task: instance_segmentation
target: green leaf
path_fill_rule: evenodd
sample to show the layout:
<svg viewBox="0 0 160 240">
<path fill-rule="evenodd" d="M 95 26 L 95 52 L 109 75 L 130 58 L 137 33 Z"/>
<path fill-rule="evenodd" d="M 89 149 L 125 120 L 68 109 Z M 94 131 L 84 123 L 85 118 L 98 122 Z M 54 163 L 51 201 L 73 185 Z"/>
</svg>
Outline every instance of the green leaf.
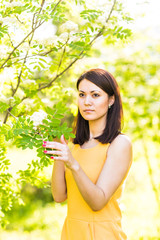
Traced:
<svg viewBox="0 0 160 240">
<path fill-rule="evenodd" d="M 40 62 L 37 63 L 43 68 L 45 68 L 44 64 L 43 64 Z"/>
<path fill-rule="evenodd" d="M 2 113 L 6 111 L 9 107 L 9 104 L 8 104 L 4 102 L 0 101 L 0 112 Z"/>
</svg>

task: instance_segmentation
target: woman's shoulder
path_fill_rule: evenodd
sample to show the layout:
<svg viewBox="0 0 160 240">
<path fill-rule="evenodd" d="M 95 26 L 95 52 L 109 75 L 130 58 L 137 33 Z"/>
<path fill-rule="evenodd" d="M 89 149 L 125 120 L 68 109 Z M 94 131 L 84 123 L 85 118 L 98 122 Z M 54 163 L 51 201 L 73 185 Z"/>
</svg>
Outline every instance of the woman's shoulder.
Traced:
<svg viewBox="0 0 160 240">
<path fill-rule="evenodd" d="M 131 141 L 130 137 L 126 135 L 121 133 L 122 134 L 120 134 L 115 138 L 111 144 L 118 144 L 131 145 Z"/>
<path fill-rule="evenodd" d="M 120 165 L 125 167 L 130 168 L 132 161 L 132 146 L 130 138 L 124 134 L 119 134 L 111 143 L 109 147 L 107 155 L 109 159 L 113 159 L 111 160 L 117 164 L 121 164 Z"/>
<path fill-rule="evenodd" d="M 123 134 L 119 134 L 111 143 L 110 146 L 110 150 L 117 151 L 123 151 L 129 149 L 127 150 L 131 150 L 132 149 L 132 145 L 131 140 L 127 135 Z"/>
</svg>

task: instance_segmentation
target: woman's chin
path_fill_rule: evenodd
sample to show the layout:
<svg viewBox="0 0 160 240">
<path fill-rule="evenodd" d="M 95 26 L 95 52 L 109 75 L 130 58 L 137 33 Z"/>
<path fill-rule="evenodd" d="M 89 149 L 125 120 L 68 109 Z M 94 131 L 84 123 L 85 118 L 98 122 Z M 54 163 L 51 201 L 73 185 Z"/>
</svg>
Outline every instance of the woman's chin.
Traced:
<svg viewBox="0 0 160 240">
<path fill-rule="evenodd" d="M 95 118 L 91 117 L 83 116 L 84 119 L 88 121 L 92 121 L 97 120 Z"/>
</svg>

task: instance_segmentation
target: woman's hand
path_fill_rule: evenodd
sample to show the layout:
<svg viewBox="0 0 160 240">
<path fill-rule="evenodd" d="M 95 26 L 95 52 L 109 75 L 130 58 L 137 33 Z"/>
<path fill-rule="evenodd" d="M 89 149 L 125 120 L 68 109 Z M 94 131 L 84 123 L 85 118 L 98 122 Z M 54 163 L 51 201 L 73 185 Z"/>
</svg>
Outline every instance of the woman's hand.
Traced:
<svg viewBox="0 0 160 240">
<path fill-rule="evenodd" d="M 61 143 L 56 142 L 52 142 L 46 141 L 48 142 L 43 142 L 43 147 L 53 149 L 51 150 L 44 150 L 45 155 L 46 154 L 50 154 L 55 156 L 51 156 L 52 159 L 64 162 L 64 163 L 69 169 L 73 170 L 77 170 L 79 169 L 79 165 L 77 161 L 74 159 L 68 146 L 64 138 L 64 135 L 62 135 L 60 139 L 61 141 Z"/>
</svg>

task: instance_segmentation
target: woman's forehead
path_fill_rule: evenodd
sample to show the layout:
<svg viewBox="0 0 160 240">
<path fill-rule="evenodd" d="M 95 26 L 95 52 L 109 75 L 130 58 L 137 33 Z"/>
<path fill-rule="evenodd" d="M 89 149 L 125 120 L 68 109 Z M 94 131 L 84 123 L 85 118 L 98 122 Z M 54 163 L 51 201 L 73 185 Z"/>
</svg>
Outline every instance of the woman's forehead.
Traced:
<svg viewBox="0 0 160 240">
<path fill-rule="evenodd" d="M 90 81 L 86 79 L 83 79 L 79 84 L 78 90 L 81 91 L 104 91 L 102 89 L 95 84 Z"/>
</svg>

